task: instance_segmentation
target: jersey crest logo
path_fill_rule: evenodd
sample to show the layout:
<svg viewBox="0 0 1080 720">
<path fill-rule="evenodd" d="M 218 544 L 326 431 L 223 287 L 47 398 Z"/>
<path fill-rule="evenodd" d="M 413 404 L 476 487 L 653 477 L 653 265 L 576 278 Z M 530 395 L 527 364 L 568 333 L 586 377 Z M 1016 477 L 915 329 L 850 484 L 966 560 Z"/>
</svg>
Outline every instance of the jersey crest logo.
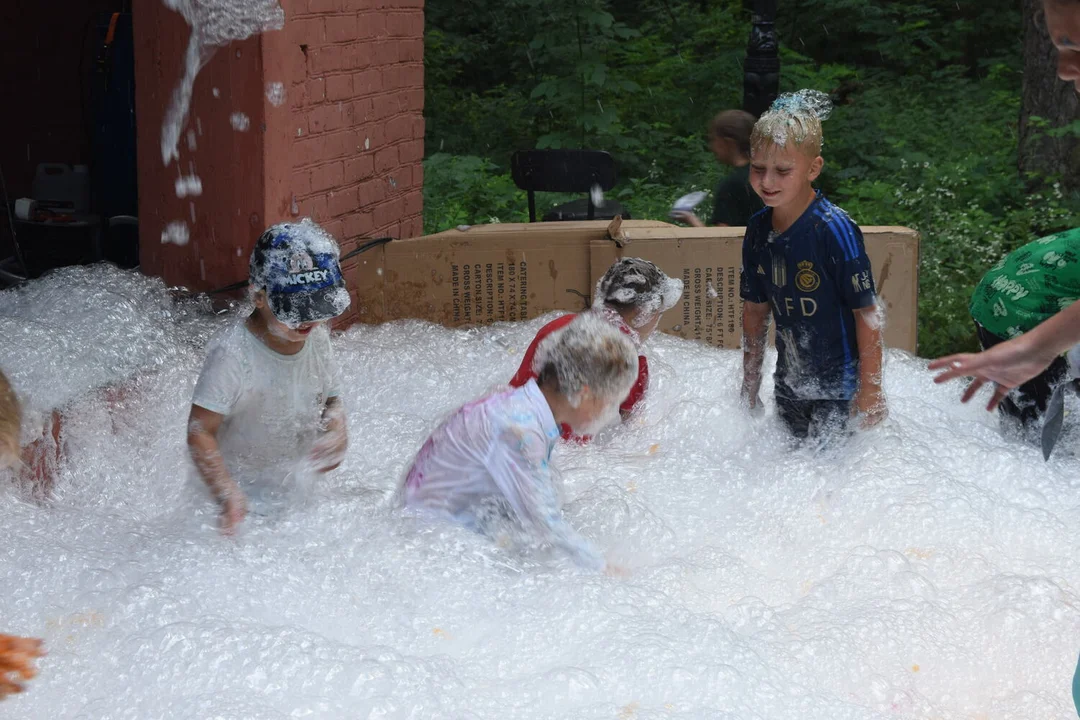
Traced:
<svg viewBox="0 0 1080 720">
<path fill-rule="evenodd" d="M 802 261 L 797 264 L 799 271 L 796 275 L 795 280 L 796 287 L 802 292 L 807 293 L 813 292 L 819 288 L 821 281 L 820 276 L 813 269 L 813 263 L 809 261 Z"/>
</svg>

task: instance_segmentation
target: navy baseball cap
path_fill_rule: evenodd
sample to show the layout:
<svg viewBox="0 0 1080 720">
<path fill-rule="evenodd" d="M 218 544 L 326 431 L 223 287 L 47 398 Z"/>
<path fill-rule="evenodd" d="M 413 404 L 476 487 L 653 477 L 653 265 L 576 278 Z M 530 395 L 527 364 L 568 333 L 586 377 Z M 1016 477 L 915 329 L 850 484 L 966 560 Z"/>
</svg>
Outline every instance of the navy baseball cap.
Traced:
<svg viewBox="0 0 1080 720">
<path fill-rule="evenodd" d="M 271 311 L 279 321 L 294 327 L 306 323 L 328 320 L 341 315 L 349 308 L 350 299 L 339 265 L 339 248 L 333 237 L 311 220 L 306 218 L 299 223 L 283 223 L 272 226 L 260 236 L 251 255 L 249 277 L 251 288 L 265 290 Z"/>
</svg>

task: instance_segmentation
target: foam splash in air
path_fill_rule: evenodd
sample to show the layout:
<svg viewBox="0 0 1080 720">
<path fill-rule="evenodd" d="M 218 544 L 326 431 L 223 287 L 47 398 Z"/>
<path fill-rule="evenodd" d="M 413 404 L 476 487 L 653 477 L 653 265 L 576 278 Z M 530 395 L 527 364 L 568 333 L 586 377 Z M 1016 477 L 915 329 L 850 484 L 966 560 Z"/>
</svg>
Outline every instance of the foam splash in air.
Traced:
<svg viewBox="0 0 1080 720">
<path fill-rule="evenodd" d="M 284 23 L 284 13 L 278 0 L 163 0 L 166 6 L 182 15 L 192 30 L 184 60 L 184 71 L 172 95 L 162 127 L 161 146 L 163 161 L 166 165 L 179 158 L 178 143 L 188 115 L 196 77 L 218 48 L 265 31 L 280 29 Z"/>
<path fill-rule="evenodd" d="M 202 195 L 202 185 L 201 180 L 197 175 L 179 176 L 175 184 L 176 196 L 182 199 L 188 197 L 197 197 Z"/>
<path fill-rule="evenodd" d="M 239 132 L 246 132 L 250 126 L 250 120 L 248 116 L 241 112 L 233 112 L 230 117 L 230 122 L 233 129 Z"/>
<path fill-rule="evenodd" d="M 603 190 L 598 183 L 594 183 L 591 187 L 590 192 L 590 197 L 593 205 L 598 208 L 603 207 L 605 200 Z"/>
<path fill-rule="evenodd" d="M 189 241 L 189 229 L 186 223 L 182 221 L 172 221 L 162 230 L 161 241 L 164 244 L 174 244 L 180 246 L 186 245 Z"/>
<path fill-rule="evenodd" d="M 284 104 L 286 97 L 286 92 L 283 83 L 279 82 L 272 82 L 267 84 L 266 89 L 266 96 L 269 102 L 275 107 L 279 107 Z"/>
</svg>

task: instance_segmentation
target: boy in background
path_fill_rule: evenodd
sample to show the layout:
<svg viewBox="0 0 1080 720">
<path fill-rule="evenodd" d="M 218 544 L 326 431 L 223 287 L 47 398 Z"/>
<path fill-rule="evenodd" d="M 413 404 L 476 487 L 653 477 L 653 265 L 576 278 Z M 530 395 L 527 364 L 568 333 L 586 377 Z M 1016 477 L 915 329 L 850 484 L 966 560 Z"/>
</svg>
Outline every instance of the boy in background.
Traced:
<svg viewBox="0 0 1080 720">
<path fill-rule="evenodd" d="M 732 167 L 733 171 L 718 184 L 714 194 L 714 206 L 710 223 L 714 226 L 728 226 L 745 227 L 751 216 L 763 208 L 762 200 L 755 192 L 749 180 L 749 170 L 751 151 L 750 139 L 755 123 L 754 115 L 741 110 L 727 110 L 720 113 L 712 120 L 709 130 L 709 146 L 719 164 Z M 672 214 L 674 218 L 691 226 L 702 227 L 706 224 L 691 211 L 679 211 Z"/>
</svg>

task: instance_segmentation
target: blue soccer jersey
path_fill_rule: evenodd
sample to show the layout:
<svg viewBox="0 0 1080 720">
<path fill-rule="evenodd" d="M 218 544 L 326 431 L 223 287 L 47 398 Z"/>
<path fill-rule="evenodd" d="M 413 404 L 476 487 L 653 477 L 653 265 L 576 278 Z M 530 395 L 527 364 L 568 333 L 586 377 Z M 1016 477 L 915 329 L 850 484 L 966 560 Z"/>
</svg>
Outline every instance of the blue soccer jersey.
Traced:
<svg viewBox="0 0 1080 720">
<path fill-rule="evenodd" d="M 763 209 L 750 219 L 744 239 L 741 296 L 746 302 L 769 303 L 776 319 L 778 360 L 775 378 L 778 392 L 802 399 L 852 399 L 858 387 L 859 362 L 853 310 L 875 304 L 875 285 L 860 229 L 845 212 L 818 192 L 814 202 L 788 230 L 777 234 L 772 227 L 772 208 Z"/>
</svg>

